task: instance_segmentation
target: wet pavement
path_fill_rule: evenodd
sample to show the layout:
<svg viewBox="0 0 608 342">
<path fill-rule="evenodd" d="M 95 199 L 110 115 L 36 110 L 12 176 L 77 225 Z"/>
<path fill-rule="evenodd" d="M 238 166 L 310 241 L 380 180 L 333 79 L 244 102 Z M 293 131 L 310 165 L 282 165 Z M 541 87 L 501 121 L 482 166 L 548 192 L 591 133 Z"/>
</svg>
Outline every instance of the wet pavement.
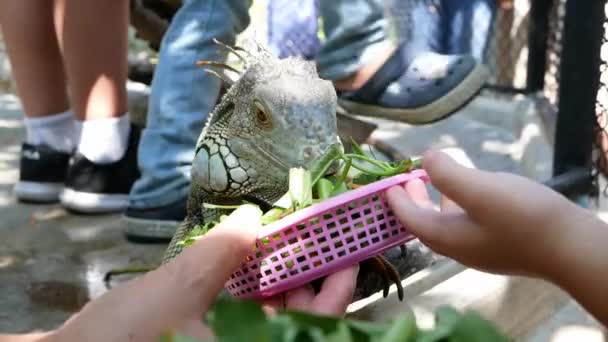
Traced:
<svg viewBox="0 0 608 342">
<path fill-rule="evenodd" d="M 108 270 L 119 267 L 153 265 L 165 249 L 163 245 L 140 245 L 127 242 L 123 236 L 119 215 L 85 216 L 73 215 L 56 205 L 38 205 L 17 203 L 12 194 L 12 187 L 18 176 L 18 155 L 21 138 L 24 132 L 21 123 L 21 113 L 15 97 L 2 95 L 0 99 L 0 176 L 0 332 L 22 332 L 34 329 L 46 329 L 55 327 L 80 308 L 90 299 L 98 296 L 106 290 L 102 278 Z"/>
</svg>

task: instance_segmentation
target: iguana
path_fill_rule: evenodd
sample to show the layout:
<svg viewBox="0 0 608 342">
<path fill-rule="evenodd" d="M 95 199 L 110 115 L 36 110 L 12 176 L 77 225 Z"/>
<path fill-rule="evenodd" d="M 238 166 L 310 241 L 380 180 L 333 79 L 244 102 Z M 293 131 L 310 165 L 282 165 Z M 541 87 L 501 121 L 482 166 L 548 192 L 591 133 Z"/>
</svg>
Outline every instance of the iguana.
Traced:
<svg viewBox="0 0 608 342">
<path fill-rule="evenodd" d="M 226 210 L 204 208 L 203 203 L 222 205 L 241 204 L 246 201 L 259 205 L 263 210 L 268 208 L 288 191 L 289 169 L 295 167 L 309 168 L 330 146 L 341 143 L 338 136 L 336 115 L 337 96 L 332 83 L 319 77 L 314 63 L 295 58 L 280 59 L 256 43 L 252 49 L 234 48 L 215 41 L 239 57 L 243 64 L 242 72 L 221 62 L 200 62 L 199 65 L 224 69 L 239 74 L 236 80 L 228 79 L 222 70 L 204 69 L 226 81 L 231 86 L 211 114 L 197 142 L 191 172 L 191 185 L 187 206 L 187 216 L 174 235 L 162 259 L 162 263 L 168 262 L 182 251 L 180 243 L 194 227 L 217 220 Z M 384 296 L 388 295 L 390 280 L 397 284 L 400 300 L 403 296 L 399 274 L 391 263 L 380 256 L 362 263 L 361 271 L 370 270 L 379 272 L 383 280 Z"/>
</svg>

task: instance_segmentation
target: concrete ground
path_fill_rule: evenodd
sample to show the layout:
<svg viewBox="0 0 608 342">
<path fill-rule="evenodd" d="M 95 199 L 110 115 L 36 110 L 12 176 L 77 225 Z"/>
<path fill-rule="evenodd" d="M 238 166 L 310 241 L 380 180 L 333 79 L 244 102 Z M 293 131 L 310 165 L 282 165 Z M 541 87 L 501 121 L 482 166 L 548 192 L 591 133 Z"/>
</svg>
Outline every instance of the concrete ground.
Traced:
<svg viewBox="0 0 608 342">
<path fill-rule="evenodd" d="M 146 265 L 154 263 L 164 250 L 164 245 L 139 245 L 126 242 L 123 237 L 118 215 L 88 216 L 72 215 L 56 205 L 32 205 L 16 203 L 11 190 L 18 177 L 18 154 L 23 132 L 20 108 L 15 96 L 3 94 L 0 98 L 0 332 L 21 332 L 55 327 L 76 311 L 87 301 L 98 296 L 106 290 L 102 280 L 104 273 L 113 268 L 131 265 Z"/>
<path fill-rule="evenodd" d="M 18 177 L 18 151 L 23 132 L 20 107 L 14 95 L 0 95 L 0 332 L 22 332 L 55 327 L 89 300 L 97 297 L 106 290 L 102 277 L 110 269 L 154 264 L 163 252 L 165 245 L 144 245 L 130 243 L 124 240 L 118 215 L 86 216 L 73 215 L 56 205 L 33 205 L 16 203 L 12 193 L 12 187 Z M 433 125 L 417 127 L 382 120 L 368 119 L 380 125 L 370 139 L 380 148 L 397 156 L 420 154 L 429 148 L 444 148 L 461 161 L 481 168 L 519 173 L 540 181 L 548 178 L 551 162 L 551 152 L 534 112 L 534 104 L 526 99 L 516 98 L 499 99 L 485 94 L 456 115 Z M 471 290 L 464 292 L 463 287 L 490 275 L 447 266 L 441 263 L 433 267 L 440 271 L 421 272 L 407 280 L 413 284 L 408 289 L 412 295 L 410 309 L 424 320 L 425 311 L 419 308 L 433 307 L 440 298 L 451 305 L 470 301 Z M 509 330 L 520 336 L 533 336 L 529 340 L 548 340 L 537 336 L 549 336 L 550 332 L 563 326 L 563 320 L 552 321 L 544 316 L 535 323 L 539 326 L 546 326 L 543 331 L 529 330 Z M 579 309 L 567 307 L 561 301 L 559 306 L 551 306 L 548 312 L 564 311 L 570 321 L 586 321 L 590 319 Z M 358 314 L 371 319 L 381 319 L 392 311 L 403 311 L 407 308 L 394 301 L 387 301 L 390 310 L 369 308 L 377 314 Z M 489 289 L 504 288 L 497 278 L 487 278 L 483 283 L 487 297 L 496 297 Z M 545 283 L 534 288 L 542 294 L 550 290 Z M 445 287 L 457 288 L 448 296 Z M 476 308 L 484 313 L 484 306 Z M 575 310 L 578 316 L 570 315 Z"/>
</svg>

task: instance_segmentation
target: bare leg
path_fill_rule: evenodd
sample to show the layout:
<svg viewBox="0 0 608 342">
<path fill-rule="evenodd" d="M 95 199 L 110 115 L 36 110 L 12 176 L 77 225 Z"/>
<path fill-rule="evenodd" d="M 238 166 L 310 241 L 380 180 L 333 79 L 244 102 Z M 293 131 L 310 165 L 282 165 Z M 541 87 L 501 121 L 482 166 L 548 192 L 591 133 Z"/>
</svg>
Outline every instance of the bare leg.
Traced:
<svg viewBox="0 0 608 342">
<path fill-rule="evenodd" d="M 54 12 L 62 49 L 70 91 L 73 109 L 79 121 L 78 125 L 79 137 L 74 160 L 67 172 L 65 189 L 59 198 L 63 206 L 80 212 L 99 213 L 121 211 L 128 205 L 128 194 L 133 183 L 137 177 L 137 162 L 138 130 L 132 128 L 128 113 L 126 85 L 129 13 L 128 0 L 101 1 L 97 0 L 55 0 Z"/>
<path fill-rule="evenodd" d="M 391 56 L 395 50 L 395 47 L 390 46 L 385 50 L 378 53 L 377 57 L 373 60 L 361 66 L 361 68 L 345 78 L 334 81 L 334 85 L 338 90 L 351 91 L 361 88 L 383 65 Z"/>
<path fill-rule="evenodd" d="M 25 114 L 29 117 L 39 117 L 66 111 L 69 107 L 65 76 L 60 52 L 54 29 L 52 3 L 48 1 L 0 1 L 0 23 L 11 63 L 13 74 Z"/>
<path fill-rule="evenodd" d="M 124 0 L 111 1 L 85 0 L 72 1 L 64 0 L 56 0 L 55 15 L 63 15 L 63 26 L 60 18 L 55 18 L 62 36 L 61 40 L 74 110 L 80 120 L 87 120 L 122 116 L 127 110 L 127 98 L 125 84 L 127 76 L 128 6 L 128 1 Z"/>
</svg>

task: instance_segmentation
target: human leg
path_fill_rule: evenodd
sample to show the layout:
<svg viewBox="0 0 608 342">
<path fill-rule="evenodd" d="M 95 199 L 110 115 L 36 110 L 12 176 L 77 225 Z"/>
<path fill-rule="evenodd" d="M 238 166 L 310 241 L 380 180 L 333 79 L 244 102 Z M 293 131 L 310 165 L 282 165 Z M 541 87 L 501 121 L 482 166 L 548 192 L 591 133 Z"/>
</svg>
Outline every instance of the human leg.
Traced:
<svg viewBox="0 0 608 342">
<path fill-rule="evenodd" d="M 476 58 L 479 62 L 485 62 L 488 44 L 493 32 L 493 23 L 496 13 L 497 5 L 495 0 L 461 0 L 457 1 L 445 0 L 441 0 L 442 31 L 445 36 L 445 46 L 441 53 L 460 54 L 470 54 Z"/>
<path fill-rule="evenodd" d="M 443 55 L 431 52 L 428 48 L 420 44 L 421 40 L 416 29 L 415 12 L 420 10 L 421 3 L 415 0 L 396 0 L 388 6 L 389 12 L 398 13 L 397 38 L 394 42 L 387 35 L 388 22 L 384 16 L 384 0 L 341 0 L 323 3 L 320 7 L 326 33 L 328 38 L 317 59 L 321 76 L 334 81 L 339 94 L 339 104 L 347 110 L 358 114 L 379 116 L 415 124 L 424 124 L 442 119 L 453 113 L 468 102 L 481 88 L 487 77 L 487 71 L 469 55 Z"/>
<path fill-rule="evenodd" d="M 0 5 L 0 24 L 11 64 L 13 74 L 25 116 L 26 137 L 22 149 L 20 164 L 20 178 L 14 189 L 18 199 L 22 200 L 48 202 L 56 201 L 62 188 L 70 154 L 76 144 L 74 133 L 74 119 L 69 107 L 64 70 L 61 55 L 54 28 L 52 3 L 47 1 L 2 1 Z"/>
<path fill-rule="evenodd" d="M 76 152 L 66 178 L 66 187 L 61 196 L 62 204 L 71 209 L 84 212 L 109 212 L 123 210 L 127 205 L 130 188 L 138 175 L 136 163 L 136 151 L 139 133 L 137 128 L 131 124 L 127 110 L 126 80 L 127 76 L 127 31 L 129 23 L 128 0 L 105 2 L 93 0 L 82 0 L 76 1 L 56 0 L 54 9 L 58 28 L 60 44 L 62 48 L 74 111 L 80 122 L 80 135 Z"/>
<path fill-rule="evenodd" d="M 249 22 L 248 10 L 251 1 L 190 0 L 185 2 L 175 16 L 161 44 L 159 60 L 152 83 L 146 127 L 143 131 L 138 160 L 141 173 L 131 192 L 129 207 L 125 214 L 126 232 L 128 237 L 138 239 L 170 239 L 178 225 L 185 216 L 185 204 L 190 184 L 190 169 L 196 143 L 208 115 L 214 107 L 220 90 L 220 81 L 194 65 L 199 60 L 225 60 L 226 54 L 213 42 L 213 38 L 228 44 L 233 44 L 237 33 L 245 29 Z"/>
</svg>

